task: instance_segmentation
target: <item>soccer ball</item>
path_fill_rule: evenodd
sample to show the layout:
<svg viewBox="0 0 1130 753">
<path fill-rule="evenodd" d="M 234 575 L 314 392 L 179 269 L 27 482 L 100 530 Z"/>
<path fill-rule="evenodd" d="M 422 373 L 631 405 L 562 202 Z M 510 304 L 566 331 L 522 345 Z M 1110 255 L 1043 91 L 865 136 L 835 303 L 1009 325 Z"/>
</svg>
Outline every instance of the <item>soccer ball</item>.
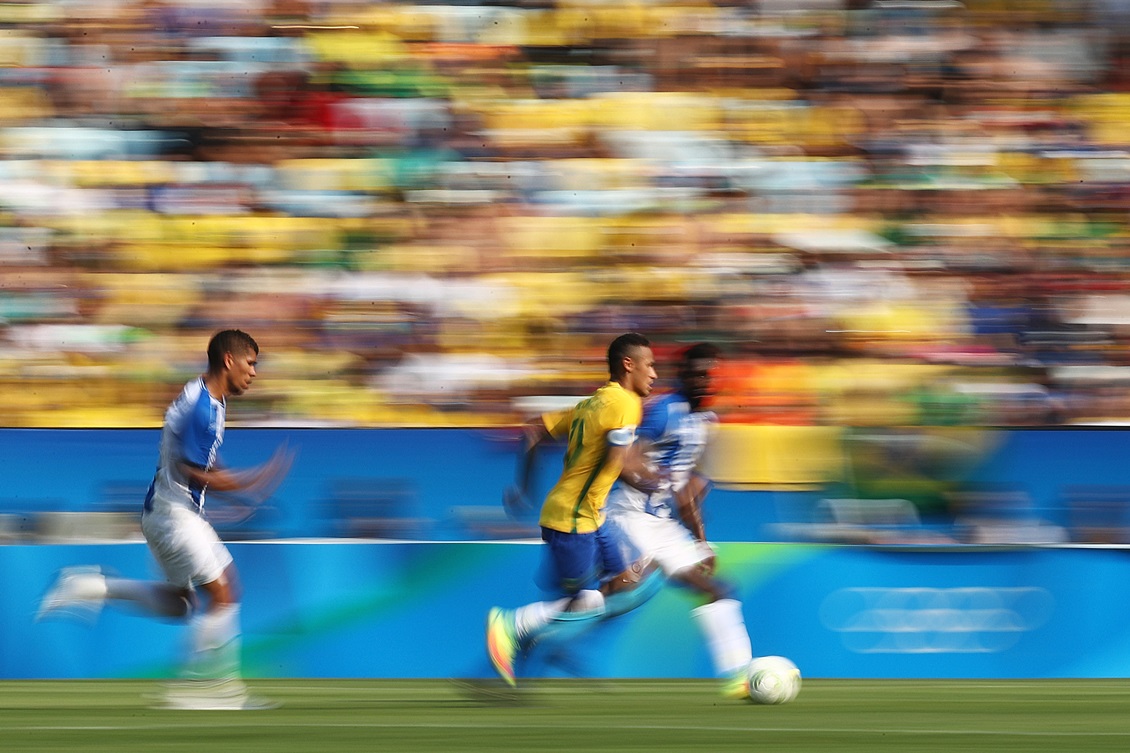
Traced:
<svg viewBox="0 0 1130 753">
<path fill-rule="evenodd" d="M 801 686 L 801 673 L 793 662 L 783 656 L 765 656 L 754 658 L 748 666 L 748 674 L 750 698 L 756 704 L 783 704 L 794 700 L 798 694 Z"/>
</svg>

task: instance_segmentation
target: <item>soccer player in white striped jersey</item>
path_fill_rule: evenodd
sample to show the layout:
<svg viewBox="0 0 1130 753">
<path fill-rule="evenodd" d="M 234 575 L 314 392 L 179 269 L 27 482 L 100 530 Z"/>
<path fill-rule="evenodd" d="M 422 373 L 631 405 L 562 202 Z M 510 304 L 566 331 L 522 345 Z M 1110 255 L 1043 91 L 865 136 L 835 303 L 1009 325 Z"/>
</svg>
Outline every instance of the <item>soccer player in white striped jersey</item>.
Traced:
<svg viewBox="0 0 1130 753">
<path fill-rule="evenodd" d="M 619 528 L 622 536 L 634 549 L 628 560 L 649 560 L 660 567 L 667 578 L 706 597 L 707 603 L 691 611 L 704 636 L 717 675 L 723 679 L 722 693 L 728 697 L 743 698 L 749 696 L 745 669 L 752 659 L 751 642 L 744 621 L 741 603 L 733 597 L 731 588 L 715 576 L 715 554 L 707 540 L 700 507 L 711 485 L 696 471 L 718 417 L 704 405 L 713 393 L 712 375 L 721 351 L 711 343 L 701 343 L 684 350 L 677 369 L 678 390 L 654 397 L 644 405 L 643 418 L 636 434 L 651 465 L 666 480 L 657 491 L 647 492 L 634 487 L 623 477 L 612 487 L 606 508 L 609 522 Z"/>
<path fill-rule="evenodd" d="M 158 466 L 143 505 L 141 528 L 150 549 L 167 577 L 165 582 L 108 577 L 97 568 L 67 568 L 41 602 L 38 618 L 75 612 L 95 616 L 106 601 L 130 603 L 151 616 L 185 619 L 190 625 L 192 651 L 185 674 L 186 682 L 172 685 L 158 704 L 175 709 L 251 709 L 271 706 L 248 695 L 240 676 L 240 596 L 233 558 L 204 514 L 205 491 L 242 491 L 248 499 L 262 501 L 275 489 L 289 468 L 293 455 L 283 447 L 265 464 L 238 472 L 220 467 L 217 456 L 224 437 L 227 397 L 243 394 L 255 378 L 259 347 L 251 336 L 237 329 L 220 331 L 208 342 L 208 372 L 188 382 L 167 409 L 161 434 Z M 206 604 L 199 604 L 198 593 L 206 594 Z"/>
</svg>

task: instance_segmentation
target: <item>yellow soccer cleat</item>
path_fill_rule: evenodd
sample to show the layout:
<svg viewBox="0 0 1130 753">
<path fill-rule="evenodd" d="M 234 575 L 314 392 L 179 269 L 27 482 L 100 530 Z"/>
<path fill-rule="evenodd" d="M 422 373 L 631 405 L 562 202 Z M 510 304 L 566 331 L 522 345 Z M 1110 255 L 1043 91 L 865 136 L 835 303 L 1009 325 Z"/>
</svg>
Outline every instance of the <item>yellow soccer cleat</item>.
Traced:
<svg viewBox="0 0 1130 753">
<path fill-rule="evenodd" d="M 723 698 L 735 700 L 743 700 L 751 698 L 750 697 L 748 676 L 744 670 L 733 673 L 728 679 L 723 681 L 720 692 Z"/>
<path fill-rule="evenodd" d="M 486 639 L 488 655 L 496 671 L 510 685 L 516 687 L 515 664 L 519 648 L 513 610 L 504 610 L 496 607 L 491 609 L 488 614 Z"/>
</svg>

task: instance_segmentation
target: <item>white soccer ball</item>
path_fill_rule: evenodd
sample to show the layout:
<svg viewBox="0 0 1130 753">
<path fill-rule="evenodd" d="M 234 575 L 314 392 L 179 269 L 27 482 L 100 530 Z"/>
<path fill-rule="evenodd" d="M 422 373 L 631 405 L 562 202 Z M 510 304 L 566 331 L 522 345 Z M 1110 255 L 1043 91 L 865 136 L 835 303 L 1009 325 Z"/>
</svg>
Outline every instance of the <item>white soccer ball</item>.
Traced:
<svg viewBox="0 0 1130 753">
<path fill-rule="evenodd" d="M 750 699 L 757 704 L 783 704 L 794 700 L 800 691 L 801 683 L 801 673 L 793 662 L 783 656 L 765 656 L 754 658 L 750 663 L 748 669 Z"/>
</svg>

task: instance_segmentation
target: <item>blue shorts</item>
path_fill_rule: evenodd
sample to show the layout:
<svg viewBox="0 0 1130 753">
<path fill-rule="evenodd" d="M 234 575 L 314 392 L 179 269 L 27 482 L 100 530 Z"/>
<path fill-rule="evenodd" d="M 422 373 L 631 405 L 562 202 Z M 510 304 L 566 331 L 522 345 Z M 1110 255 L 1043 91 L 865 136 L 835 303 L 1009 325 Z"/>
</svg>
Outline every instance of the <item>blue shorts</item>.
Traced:
<svg viewBox="0 0 1130 753">
<path fill-rule="evenodd" d="M 615 526 L 602 525 L 597 531 L 590 533 L 566 533 L 543 527 L 541 536 L 547 545 L 549 574 L 542 585 L 547 588 L 573 594 L 581 590 L 598 588 L 602 580 L 616 576 L 626 570 L 628 565 L 624 558 L 622 545 Z"/>
</svg>

